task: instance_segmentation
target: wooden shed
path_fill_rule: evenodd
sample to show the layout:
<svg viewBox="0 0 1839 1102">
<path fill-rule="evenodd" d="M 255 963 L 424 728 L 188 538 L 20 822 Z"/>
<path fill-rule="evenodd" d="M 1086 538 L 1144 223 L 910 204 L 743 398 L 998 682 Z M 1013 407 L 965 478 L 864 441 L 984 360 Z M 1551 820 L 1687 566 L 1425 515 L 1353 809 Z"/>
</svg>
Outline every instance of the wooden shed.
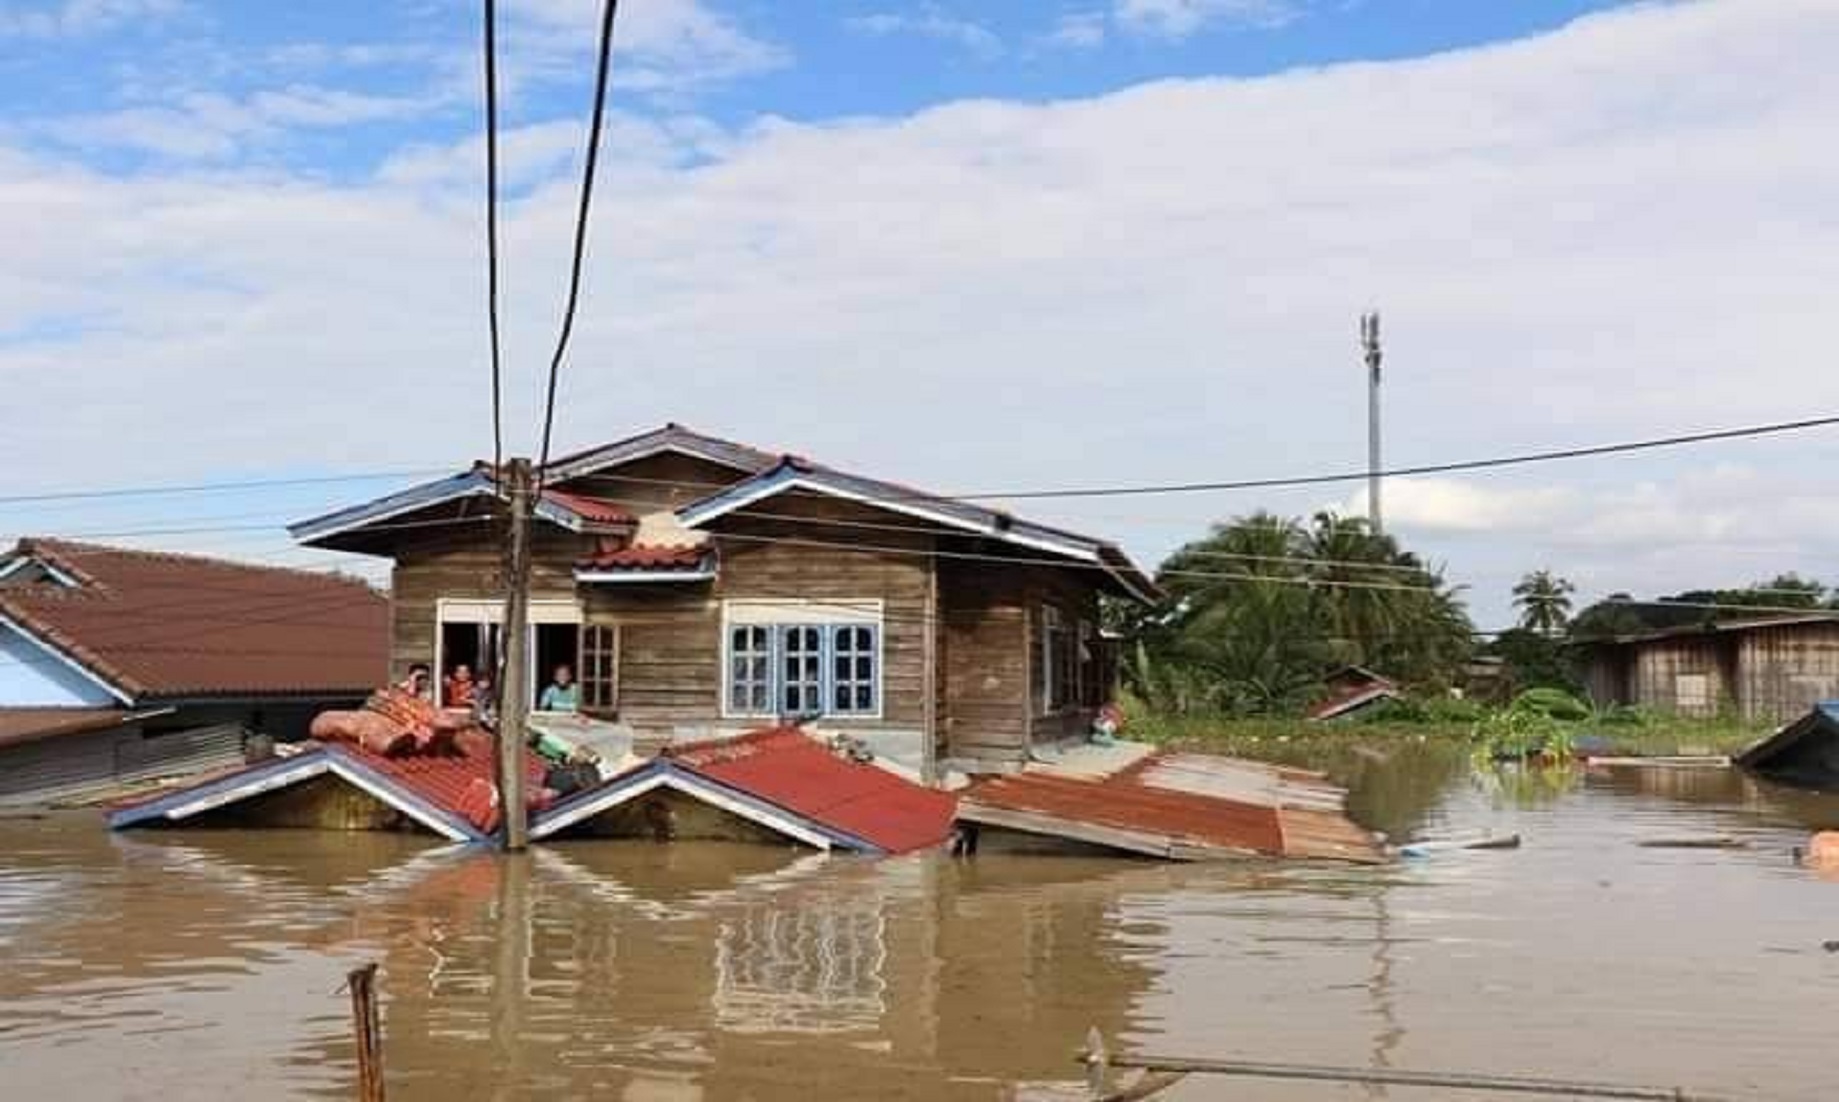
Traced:
<svg viewBox="0 0 1839 1102">
<path fill-rule="evenodd" d="M 1804 714 L 1817 703 L 1839 697 L 1839 613 L 1821 613 L 1709 624 L 1622 636 L 1580 644 L 1586 688 L 1595 704 L 1634 705 L 1672 714 L 1704 718 L 1730 713 L 1747 721 L 1782 723 Z"/>
</svg>

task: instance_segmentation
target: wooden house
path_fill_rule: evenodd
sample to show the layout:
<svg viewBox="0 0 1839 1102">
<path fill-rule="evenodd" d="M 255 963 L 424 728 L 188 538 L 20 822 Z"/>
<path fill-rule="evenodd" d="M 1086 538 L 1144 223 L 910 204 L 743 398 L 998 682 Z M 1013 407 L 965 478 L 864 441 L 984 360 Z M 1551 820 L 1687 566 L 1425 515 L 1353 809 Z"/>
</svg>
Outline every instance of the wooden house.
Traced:
<svg viewBox="0 0 1839 1102">
<path fill-rule="evenodd" d="M 388 632 L 386 599 L 362 582 L 320 573 L 256 566 L 188 555 L 124 549 L 49 539 L 26 539 L 0 558 L 0 805 L 80 800 L 149 780 L 183 775 L 240 763 L 252 735 L 284 740 L 303 739 L 317 710 L 359 702 L 386 675 Z"/>
<path fill-rule="evenodd" d="M 1697 625 L 1589 641 L 1579 644 L 1586 687 L 1596 705 L 1634 705 L 1683 716 L 1708 717 L 1729 713 L 1748 721 L 1786 722 L 1807 712 L 1814 704 L 1839 697 L 1839 616 L 1826 611 L 1805 614 Z"/>
<path fill-rule="evenodd" d="M 1113 669 L 1098 630 L 1100 598 L 1149 601 L 1153 583 L 1112 543 L 1023 520 L 984 505 L 939 496 L 670 426 L 554 461 L 540 473 L 529 624 L 535 693 L 565 664 L 578 676 L 578 708 L 631 726 L 640 738 L 681 741 L 737 734 L 792 716 L 865 740 L 884 756 L 923 769 L 943 757 L 990 769 L 1022 761 L 1032 744 L 1082 734 L 1113 689 Z M 392 663 L 397 677 L 425 662 L 441 680 L 461 664 L 490 672 L 500 661 L 504 533 L 499 483 L 488 464 L 293 526 L 294 537 L 306 545 L 392 559 Z"/>
</svg>

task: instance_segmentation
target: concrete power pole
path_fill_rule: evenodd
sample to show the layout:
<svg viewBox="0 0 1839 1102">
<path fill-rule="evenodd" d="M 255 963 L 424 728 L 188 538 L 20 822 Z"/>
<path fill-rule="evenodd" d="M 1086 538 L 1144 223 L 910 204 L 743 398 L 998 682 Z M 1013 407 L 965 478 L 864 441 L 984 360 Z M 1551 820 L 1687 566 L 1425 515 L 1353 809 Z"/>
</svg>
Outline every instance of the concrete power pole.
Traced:
<svg viewBox="0 0 1839 1102">
<path fill-rule="evenodd" d="M 529 677 L 527 609 L 530 574 L 529 521 L 532 514 L 532 464 L 528 458 L 512 458 L 505 466 L 510 522 L 506 580 L 507 592 L 500 633 L 504 664 L 501 680 L 501 704 L 498 734 L 498 769 L 503 848 L 509 853 L 525 850 L 527 842 L 525 751 L 527 716 L 530 708 L 532 688 Z"/>
<path fill-rule="evenodd" d="M 1369 524 L 1374 535 L 1383 535 L 1383 521 L 1380 472 L 1382 468 L 1380 395 L 1382 354 L 1380 335 L 1380 315 L 1376 310 L 1362 315 L 1360 322 L 1360 337 L 1368 373 L 1368 468 Z"/>
</svg>

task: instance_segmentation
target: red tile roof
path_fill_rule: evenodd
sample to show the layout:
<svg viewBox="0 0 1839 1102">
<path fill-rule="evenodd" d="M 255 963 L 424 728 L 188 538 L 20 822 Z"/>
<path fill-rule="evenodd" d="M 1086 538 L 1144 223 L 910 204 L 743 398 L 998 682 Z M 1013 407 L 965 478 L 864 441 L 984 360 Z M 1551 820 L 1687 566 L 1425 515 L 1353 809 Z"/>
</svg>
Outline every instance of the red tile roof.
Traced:
<svg viewBox="0 0 1839 1102">
<path fill-rule="evenodd" d="M 328 748 L 364 764 L 436 807 L 468 819 L 476 828 L 489 833 L 497 828 L 498 821 L 495 809 L 496 763 L 492 743 L 483 739 L 457 741 L 447 753 L 390 757 L 371 752 L 351 743 L 338 743 Z M 542 758 L 525 751 L 526 792 L 534 797 L 542 787 L 547 770 Z M 531 799 L 532 808 L 543 801 Z"/>
<path fill-rule="evenodd" d="M 123 549 L 49 539 L 21 539 L 16 553 L 54 564 L 84 583 L 75 590 L 41 584 L 0 589 L 0 612 L 132 698 L 166 698 L 191 696 L 360 695 L 387 679 L 389 644 L 388 600 L 361 581 L 309 571 L 257 566 L 189 555 Z"/>
<path fill-rule="evenodd" d="M 815 739 L 794 728 L 774 728 L 726 740 L 686 744 L 665 751 L 679 765 L 837 831 L 858 837 L 889 853 L 902 853 L 937 845 L 949 837 L 957 800 L 950 794 L 919 785 L 878 766 L 849 761 Z"/>
<path fill-rule="evenodd" d="M 708 548 L 699 546 L 653 546 L 639 545 L 601 551 L 577 563 L 579 568 L 593 570 L 693 570 L 701 566 L 710 552 Z"/>
<path fill-rule="evenodd" d="M 602 499 L 554 489 L 545 489 L 543 493 L 544 498 L 574 513 L 590 523 L 599 524 L 630 524 L 635 522 L 635 517 L 628 509 L 616 503 Z"/>
</svg>

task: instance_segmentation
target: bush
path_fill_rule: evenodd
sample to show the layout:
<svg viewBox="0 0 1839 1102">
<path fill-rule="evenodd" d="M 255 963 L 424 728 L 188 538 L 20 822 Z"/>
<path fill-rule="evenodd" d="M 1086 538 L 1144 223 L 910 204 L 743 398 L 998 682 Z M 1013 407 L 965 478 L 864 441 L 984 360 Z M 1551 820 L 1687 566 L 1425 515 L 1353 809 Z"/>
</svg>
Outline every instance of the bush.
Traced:
<svg viewBox="0 0 1839 1102">
<path fill-rule="evenodd" d="M 1534 713 L 1553 720 L 1573 722 L 1589 719 L 1592 713 L 1590 707 L 1586 703 L 1569 693 L 1559 689 L 1549 688 L 1536 688 L 1527 690 L 1516 697 L 1508 710 Z"/>
</svg>

